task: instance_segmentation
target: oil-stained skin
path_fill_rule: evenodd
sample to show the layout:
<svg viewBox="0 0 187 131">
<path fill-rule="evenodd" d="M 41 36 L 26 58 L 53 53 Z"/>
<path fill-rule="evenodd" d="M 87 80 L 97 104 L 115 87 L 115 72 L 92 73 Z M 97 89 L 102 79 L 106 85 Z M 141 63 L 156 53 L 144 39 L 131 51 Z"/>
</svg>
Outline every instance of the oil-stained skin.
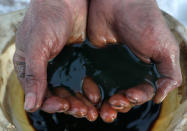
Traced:
<svg viewBox="0 0 187 131">
<path fill-rule="evenodd" d="M 83 41 L 85 37 L 87 14 L 87 1 L 85 0 L 32 0 L 23 22 L 17 33 L 16 44 L 16 51 L 14 57 L 14 62 L 15 68 L 22 86 L 25 92 L 25 109 L 28 111 L 35 111 L 41 107 L 48 112 L 64 112 L 77 117 L 86 117 L 91 121 L 95 119 L 97 115 L 93 115 L 94 117 L 90 118 L 91 115 L 88 116 L 88 110 L 91 106 L 87 102 L 80 94 L 73 96 L 68 93 L 61 93 L 63 96 L 53 93 L 44 98 L 49 91 L 46 87 L 47 85 L 47 74 L 46 70 L 48 60 L 58 55 L 58 54 L 67 43 L 74 43 Z M 179 62 L 179 48 L 176 42 L 168 28 L 156 4 L 155 0 L 144 0 L 140 1 L 136 0 L 91 0 L 90 3 L 88 23 L 88 36 L 91 42 L 98 47 L 102 47 L 109 43 L 127 43 L 127 46 L 142 60 L 147 63 L 154 61 L 157 65 L 158 70 L 162 76 L 157 82 L 158 90 L 153 100 L 157 103 L 161 102 L 166 97 L 169 92 L 180 85 L 182 80 Z M 133 106 L 141 104 L 149 100 L 153 97 L 154 93 L 148 82 L 131 89 L 123 91 L 116 96 L 112 96 L 108 101 L 104 102 L 100 114 L 103 120 L 107 122 L 111 122 L 117 117 L 117 111 L 126 112 Z M 50 103 L 56 103 L 55 107 L 51 107 Z M 88 99 L 89 97 L 90 93 L 86 93 Z M 94 114 L 96 110 L 93 109 Z"/>
<path fill-rule="evenodd" d="M 33 112 L 40 108 L 42 104 L 44 110 L 46 110 L 51 113 L 58 111 L 65 111 L 70 114 L 76 113 L 76 104 L 81 103 L 80 99 L 75 103 L 71 103 L 72 100 L 76 100 L 76 97 L 70 97 L 61 99 L 56 96 L 46 97 L 46 93 L 50 91 L 47 90 L 47 65 L 48 61 L 58 55 L 59 53 L 67 43 L 77 43 L 81 42 L 85 40 L 85 36 L 87 15 L 87 0 L 32 0 L 24 18 L 23 22 L 19 28 L 16 35 L 16 51 L 14 57 L 14 62 L 15 70 L 22 86 L 24 90 L 25 96 L 25 104 L 24 108 L 28 111 Z M 77 115 L 85 115 L 87 111 L 85 107 L 85 109 L 80 108 L 84 113 Z M 53 106 L 49 103 L 54 103 L 53 109 L 48 107 Z M 43 102 L 45 96 L 45 101 Z M 82 103 L 82 105 L 87 106 Z"/>
<path fill-rule="evenodd" d="M 87 31 L 89 39 L 95 46 L 99 47 L 103 47 L 109 43 L 127 43 L 126 45 L 130 48 L 133 53 L 143 61 L 147 63 L 154 62 L 156 63 L 157 69 L 161 75 L 161 78 L 158 79 L 156 83 L 158 89 L 154 98 L 154 102 L 158 103 L 162 102 L 169 92 L 176 88 L 180 86 L 182 81 L 181 71 L 179 61 L 179 47 L 176 41 L 170 31 L 157 5 L 155 0 L 91 0 L 90 3 L 88 23 Z M 101 115 L 105 122 L 111 122 L 112 119 L 109 119 L 103 116 L 109 116 L 104 114 L 110 114 L 111 110 L 105 110 L 107 112 L 102 113 L 105 108 L 109 108 L 108 103 L 110 103 L 111 107 L 117 111 L 124 112 L 128 111 L 132 106 L 139 105 L 145 102 L 150 100 L 154 96 L 154 92 L 151 87 L 148 83 L 144 83 L 128 90 L 121 91 L 121 93 L 113 96 L 103 106 L 107 107 L 101 107 L 102 110 Z M 123 107 L 128 107 L 124 110 Z"/>
<path fill-rule="evenodd" d="M 69 92 L 69 91 L 62 87 L 58 87 L 60 88 L 55 88 L 52 92 L 48 92 L 45 100 L 41 108 L 41 110 L 42 110 L 49 113 L 56 113 L 56 112 L 68 114 L 73 116 L 77 118 L 85 118 L 90 121 L 95 121 L 98 117 L 98 112 L 95 106 L 88 100 L 79 92 L 76 92 L 74 95 Z"/>
<path fill-rule="evenodd" d="M 135 87 L 127 89 L 128 90 L 122 90 L 112 96 L 108 101 L 104 101 L 101 107 L 100 111 L 100 115 L 103 121 L 109 123 L 113 122 L 117 117 L 118 112 L 125 113 L 126 113 L 134 106 L 143 104 L 152 99 L 154 95 L 154 89 L 151 84 L 147 83 L 143 83 L 143 84 L 135 86 Z M 84 93 L 88 98 L 90 101 L 95 102 L 95 100 L 100 100 L 101 98 L 99 88 L 95 82 L 89 77 L 85 77 L 83 81 L 83 89 Z M 100 101 L 96 101 L 97 104 Z M 95 97 L 90 97 L 93 96 Z"/>
<path fill-rule="evenodd" d="M 84 93 L 90 101 L 94 104 L 98 104 L 98 102 L 99 102 L 101 98 L 101 94 L 98 86 L 90 77 L 85 77 L 83 81 L 83 89 Z"/>
</svg>

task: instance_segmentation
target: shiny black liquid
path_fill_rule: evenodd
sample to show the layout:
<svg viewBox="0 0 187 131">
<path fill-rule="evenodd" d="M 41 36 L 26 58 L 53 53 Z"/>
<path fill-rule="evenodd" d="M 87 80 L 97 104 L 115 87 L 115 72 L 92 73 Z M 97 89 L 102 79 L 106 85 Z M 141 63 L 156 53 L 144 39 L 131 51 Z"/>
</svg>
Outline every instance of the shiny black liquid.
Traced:
<svg viewBox="0 0 187 131">
<path fill-rule="evenodd" d="M 99 49 L 92 47 L 88 41 L 86 41 L 81 45 L 77 45 L 69 46 L 65 47 L 61 53 L 53 60 L 48 64 L 48 86 L 51 90 L 56 87 L 64 87 L 71 91 L 81 91 L 82 85 L 82 81 L 85 76 L 90 76 L 99 86 L 102 93 L 102 98 L 106 99 L 113 94 L 118 91 L 122 89 L 127 89 L 137 85 L 146 81 L 152 84 L 155 89 L 154 84 L 159 75 L 156 71 L 155 64 L 146 64 L 142 62 L 132 54 L 126 46 L 122 45 L 110 45 L 105 48 Z M 116 121 L 110 124 L 103 123 L 100 118 L 94 122 L 90 122 L 85 119 L 77 119 L 68 115 L 64 115 L 63 113 L 49 114 L 40 111 L 33 113 L 28 113 L 30 119 L 33 125 L 37 131 L 79 131 L 77 130 L 86 131 L 108 130 L 123 131 L 144 131 L 149 130 L 151 126 L 159 115 L 160 105 L 156 105 L 151 100 L 143 105 L 134 107 L 131 111 L 125 114 L 118 114 L 118 117 Z"/>
</svg>

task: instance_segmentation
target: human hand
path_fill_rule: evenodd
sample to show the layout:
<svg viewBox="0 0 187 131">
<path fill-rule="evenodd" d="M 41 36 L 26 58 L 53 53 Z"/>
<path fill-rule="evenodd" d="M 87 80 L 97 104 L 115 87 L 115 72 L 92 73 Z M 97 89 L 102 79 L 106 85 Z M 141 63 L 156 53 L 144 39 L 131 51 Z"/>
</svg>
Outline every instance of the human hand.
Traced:
<svg viewBox="0 0 187 131">
<path fill-rule="evenodd" d="M 162 102 L 169 92 L 181 85 L 182 78 L 179 61 L 179 48 L 176 41 L 173 36 L 169 30 L 165 21 L 157 5 L 155 0 L 144 0 L 140 1 L 134 0 L 91 0 L 90 3 L 88 23 L 88 36 L 90 41 L 95 45 L 99 47 L 103 47 L 109 43 L 125 43 L 137 57 L 139 57 L 143 62 L 148 63 L 155 62 L 157 69 L 161 75 L 161 78 L 158 79 L 156 83 L 157 89 L 156 95 L 154 97 L 154 90 L 152 86 L 148 83 L 143 83 L 127 90 L 123 90 L 117 94 L 116 94 L 103 104 L 100 115 L 105 122 L 112 122 L 116 117 L 117 112 L 128 112 L 133 106 L 140 105 L 152 99 L 153 98 L 154 102 L 158 103 Z M 111 115 L 110 111 L 111 112 L 115 115 Z"/>
<path fill-rule="evenodd" d="M 98 112 L 95 106 L 88 100 L 79 92 L 74 92 L 73 94 L 66 89 L 62 87 L 57 87 L 59 88 L 55 88 L 51 91 L 48 90 L 48 91 L 43 104 L 41 108 L 44 112 L 53 113 L 63 113 L 74 116 L 74 117 L 79 118 L 85 118 L 90 121 L 94 121 L 96 120 L 98 116 Z"/>
<path fill-rule="evenodd" d="M 22 86 L 24 90 L 25 96 L 25 110 L 33 112 L 40 108 L 42 104 L 42 109 L 43 109 L 49 112 L 53 112 L 61 110 L 67 112 L 71 115 L 77 116 L 77 111 L 79 116 L 83 116 L 87 114 L 86 106 L 82 106 L 72 103 L 71 101 L 74 97 L 63 99 L 58 98 L 58 96 L 54 96 L 46 97 L 46 94 L 49 94 L 49 90 L 47 88 L 47 65 L 48 61 L 58 55 L 59 53 L 67 43 L 76 43 L 84 41 L 85 37 L 86 24 L 87 16 L 87 0 L 52 0 L 32 0 L 29 8 L 25 16 L 24 20 L 22 24 L 18 30 L 16 36 L 16 51 L 14 57 L 14 62 L 15 70 Z M 76 103 L 80 103 L 84 104 L 79 98 Z M 54 105 L 53 110 L 50 106 Z M 46 98 L 43 104 L 44 97 Z M 48 105 L 49 102 L 52 105 Z M 74 112 L 71 110 L 77 110 Z"/>
</svg>

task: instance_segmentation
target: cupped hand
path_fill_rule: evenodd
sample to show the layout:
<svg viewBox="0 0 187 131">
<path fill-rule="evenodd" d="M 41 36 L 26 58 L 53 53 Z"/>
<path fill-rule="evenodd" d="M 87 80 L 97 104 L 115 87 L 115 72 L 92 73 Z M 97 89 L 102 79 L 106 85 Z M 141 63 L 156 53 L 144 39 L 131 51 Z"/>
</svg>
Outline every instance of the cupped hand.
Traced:
<svg viewBox="0 0 187 131">
<path fill-rule="evenodd" d="M 72 105 L 71 101 L 76 98 L 71 97 L 69 101 L 61 99 L 57 96 L 51 96 L 46 98 L 44 103 L 43 101 L 49 91 L 47 88 L 47 67 L 48 61 L 58 55 L 63 48 L 66 44 L 82 42 L 85 38 L 86 23 L 87 17 L 87 0 L 32 0 L 30 6 L 27 11 L 25 16 L 23 22 L 19 28 L 16 35 L 16 51 L 13 59 L 16 73 L 24 90 L 25 96 L 25 103 L 24 107 L 26 111 L 34 112 L 42 106 L 46 110 L 51 110 L 52 113 L 55 109 L 59 108 L 59 111 L 65 111 L 72 115 L 73 113 L 67 109 L 75 110 L 77 105 L 75 103 L 73 108 L 68 106 Z M 86 110 L 84 107 L 83 111 L 83 115 L 85 115 Z M 53 110 L 49 107 L 55 105 Z M 55 102 L 50 105 L 46 103 L 51 103 L 51 101 Z M 61 107 L 58 107 L 60 103 Z M 78 103 L 80 103 L 80 99 Z M 81 95 L 78 96 L 81 97 Z"/>
<path fill-rule="evenodd" d="M 101 115 L 102 119 L 106 122 L 112 122 L 116 117 L 117 112 L 128 112 L 133 106 L 140 105 L 152 99 L 153 99 L 156 104 L 162 102 L 169 92 L 181 85 L 182 79 L 179 61 L 179 47 L 174 37 L 170 31 L 159 9 L 155 0 L 140 0 L 142 1 L 134 0 L 91 0 L 90 3 L 88 23 L 87 31 L 89 39 L 93 44 L 99 47 L 103 47 L 110 43 L 114 44 L 119 43 L 125 43 L 136 56 L 140 58 L 143 62 L 148 63 L 154 62 L 161 76 L 156 82 L 157 91 L 154 97 L 154 88 L 148 83 L 143 83 L 127 90 L 123 90 L 109 99 L 109 101 L 106 101 L 101 108 Z M 111 118 L 105 117 L 109 114 Z M 110 115 L 111 113 L 115 115 Z"/>
<path fill-rule="evenodd" d="M 74 117 L 79 118 L 85 118 L 90 121 L 95 121 L 98 117 L 98 112 L 95 106 L 79 92 L 77 92 L 73 93 L 73 94 L 66 89 L 62 87 L 59 87 L 54 89 L 50 92 L 51 91 L 48 91 L 46 96 L 45 97 L 46 100 L 44 102 L 41 108 L 41 110 L 42 110 L 49 113 L 63 113 L 74 116 Z"/>
</svg>

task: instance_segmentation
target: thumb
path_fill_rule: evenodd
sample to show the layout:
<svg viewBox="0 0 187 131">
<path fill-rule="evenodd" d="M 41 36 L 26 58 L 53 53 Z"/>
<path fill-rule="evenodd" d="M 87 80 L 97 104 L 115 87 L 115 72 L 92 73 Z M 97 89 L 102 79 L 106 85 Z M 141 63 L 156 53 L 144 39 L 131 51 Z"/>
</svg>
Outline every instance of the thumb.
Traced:
<svg viewBox="0 0 187 131">
<path fill-rule="evenodd" d="M 25 72 L 25 81 L 24 85 L 25 95 L 25 102 L 24 106 L 25 110 L 32 112 L 33 112 L 40 108 L 41 105 L 45 94 L 46 93 L 47 83 L 47 65 L 48 59 L 42 55 L 38 55 L 38 51 L 37 53 L 29 53 L 26 58 L 25 61 L 26 65 Z"/>
<path fill-rule="evenodd" d="M 159 72 L 161 75 L 161 77 L 157 80 L 156 84 L 158 88 L 157 91 L 156 95 L 154 98 L 154 102 L 157 103 L 161 103 L 165 98 L 168 94 L 170 92 L 181 85 L 182 81 L 182 77 L 180 65 L 179 59 L 180 61 L 179 53 L 180 55 L 179 47 L 176 45 L 178 44 L 173 44 L 167 49 L 162 51 L 164 52 L 159 54 L 161 55 L 153 59 L 157 62 L 157 68 Z"/>
</svg>

